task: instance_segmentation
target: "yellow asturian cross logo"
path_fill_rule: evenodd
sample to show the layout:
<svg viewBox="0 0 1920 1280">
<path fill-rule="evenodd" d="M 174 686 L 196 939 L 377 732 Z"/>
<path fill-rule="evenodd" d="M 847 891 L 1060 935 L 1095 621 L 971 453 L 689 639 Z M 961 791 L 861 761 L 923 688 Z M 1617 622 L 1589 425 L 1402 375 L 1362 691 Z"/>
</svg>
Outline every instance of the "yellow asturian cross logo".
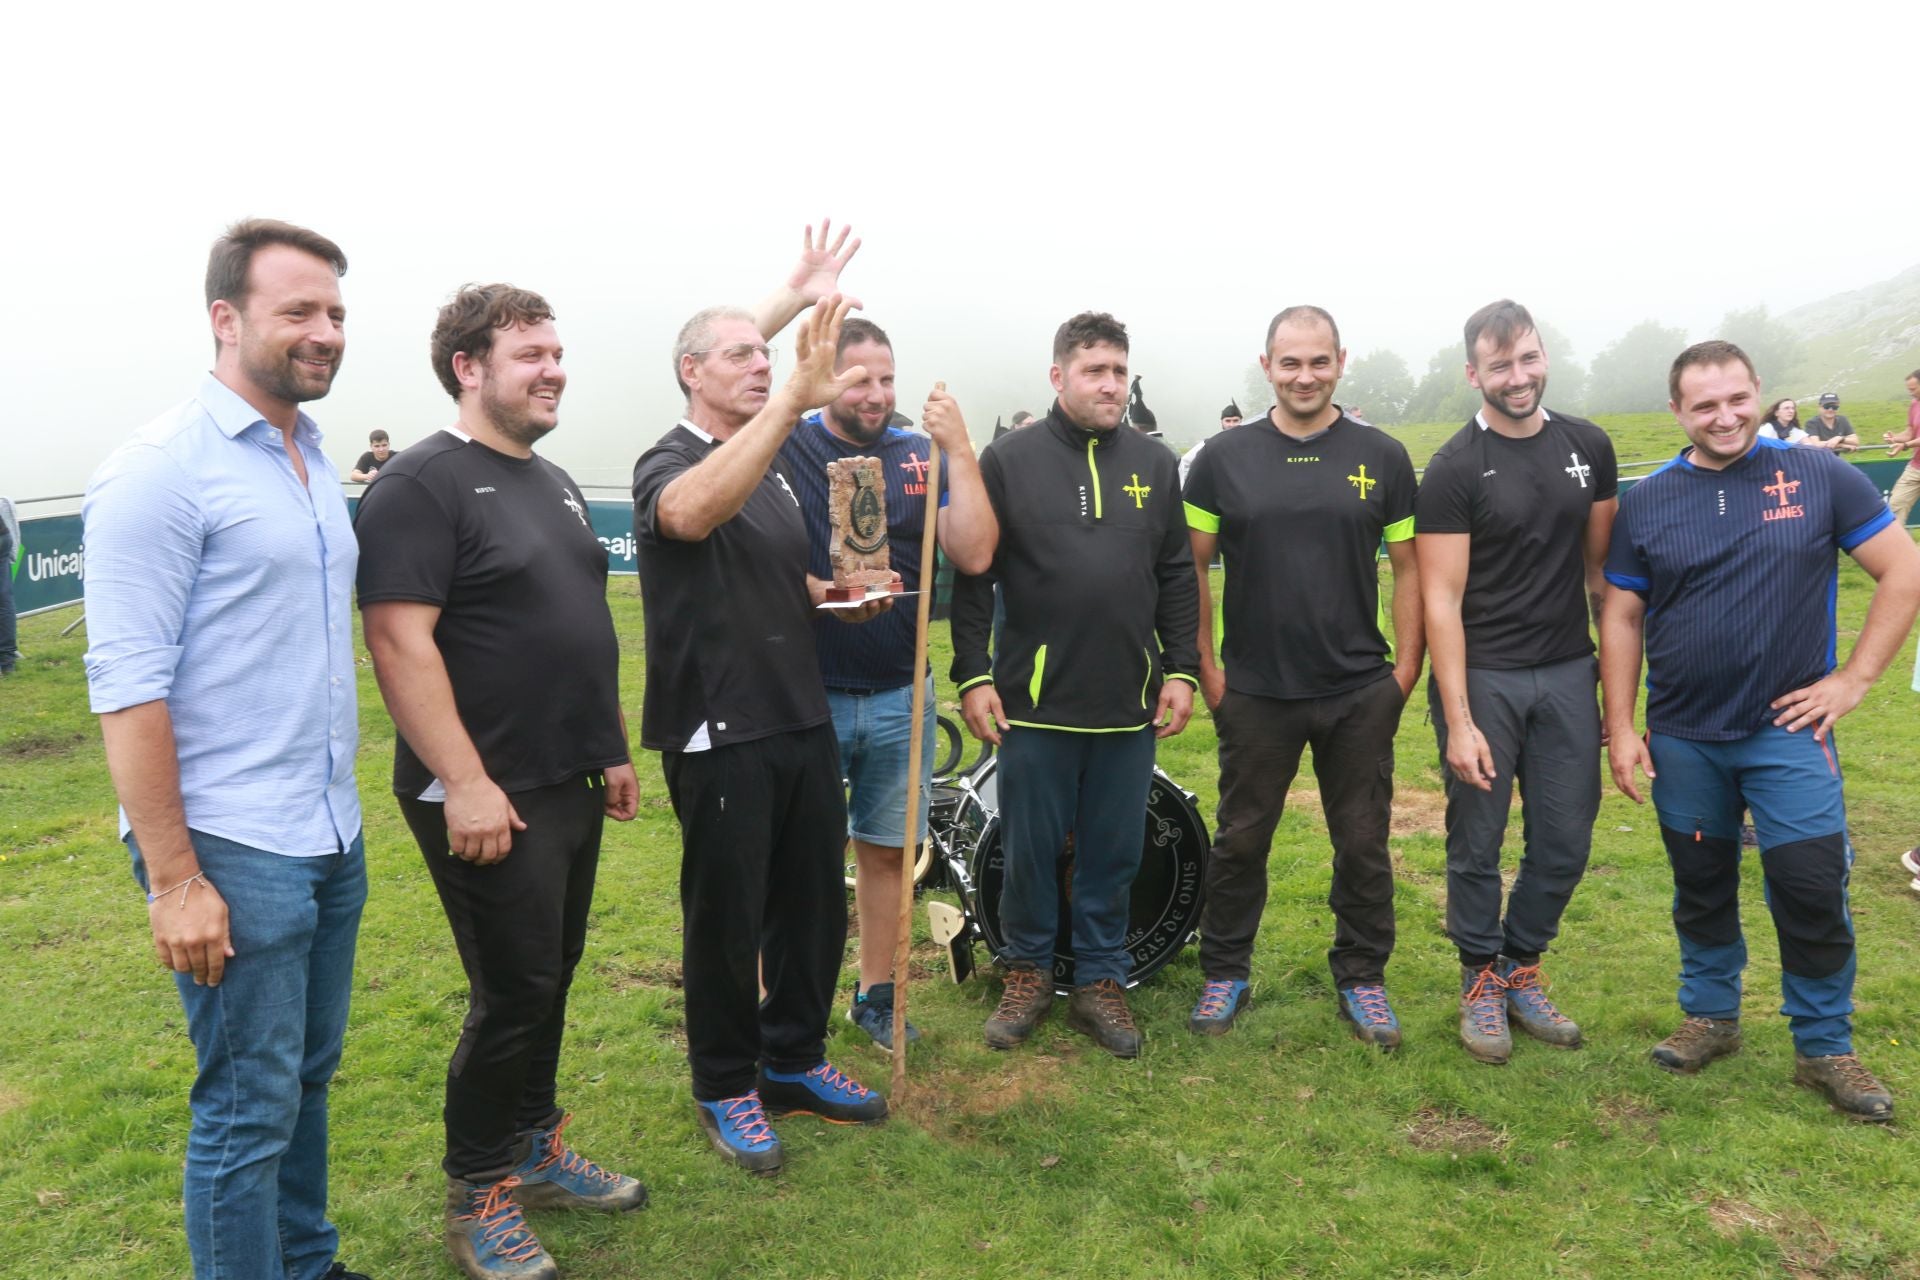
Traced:
<svg viewBox="0 0 1920 1280">
<path fill-rule="evenodd" d="M 1347 480 L 1358 489 L 1358 497 L 1363 501 L 1367 498 L 1370 488 L 1377 484 L 1378 480 L 1367 475 L 1365 465 L 1360 463 L 1357 475 L 1348 475 Z"/>
<path fill-rule="evenodd" d="M 1122 487 L 1124 492 L 1133 497 L 1136 504 L 1136 509 L 1143 509 L 1144 499 L 1151 491 L 1151 486 L 1144 486 L 1140 484 L 1138 473 L 1132 473 L 1132 484 Z"/>
</svg>

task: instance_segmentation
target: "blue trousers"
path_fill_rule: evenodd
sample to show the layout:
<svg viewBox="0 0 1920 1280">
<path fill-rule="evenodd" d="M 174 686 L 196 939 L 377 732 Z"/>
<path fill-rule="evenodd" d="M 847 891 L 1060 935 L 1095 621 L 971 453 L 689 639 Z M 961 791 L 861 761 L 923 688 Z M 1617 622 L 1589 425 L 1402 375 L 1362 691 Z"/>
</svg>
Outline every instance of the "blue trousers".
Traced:
<svg viewBox="0 0 1920 1280">
<path fill-rule="evenodd" d="M 1738 1018 L 1747 952 L 1738 909 L 1741 814 L 1751 810 L 1761 850 L 1766 902 L 1775 924 L 1783 972 L 1783 1006 L 1799 1054 L 1821 1056 L 1851 1052 L 1852 991 L 1856 968 L 1854 937 L 1848 906 L 1848 881 L 1852 860 L 1835 739 L 1830 731 L 1824 747 L 1805 729 L 1792 734 L 1771 726 L 1731 742 L 1700 742 L 1653 733 L 1648 740 L 1655 767 L 1653 797 L 1675 880 L 1673 917 L 1681 952 L 1679 1003 L 1686 1014 L 1719 1019 Z"/>
<path fill-rule="evenodd" d="M 13 560 L 17 549 L 5 526 L 0 524 L 0 672 L 12 671 L 17 662 L 17 618 L 13 595 Z"/>
<path fill-rule="evenodd" d="M 367 890 L 362 839 L 340 854 L 290 858 L 196 831 L 189 833 L 202 871 L 227 902 L 233 955 L 218 986 L 195 986 L 191 974 L 175 975 L 197 1061 L 184 1180 L 186 1230 L 196 1280 L 318 1280 L 332 1265 L 339 1237 L 327 1217 L 328 1087 L 340 1058 L 348 1010 L 357 931 Z M 129 837 L 135 878 L 150 889 L 136 840 Z"/>
<path fill-rule="evenodd" d="M 1152 777 L 1155 740 L 1152 728 L 1112 733 L 1087 733 L 1016 726 L 1004 733 L 997 763 L 1006 872 L 1000 907 L 1007 963 L 1035 966 L 1051 974 L 1061 919 L 1056 864 L 1069 832 L 1075 837 L 1070 916 L 1075 985 L 1084 986 L 1108 978 L 1124 984 L 1131 964 L 1125 946 L 1132 886 L 1143 854 L 1147 795 Z"/>
</svg>

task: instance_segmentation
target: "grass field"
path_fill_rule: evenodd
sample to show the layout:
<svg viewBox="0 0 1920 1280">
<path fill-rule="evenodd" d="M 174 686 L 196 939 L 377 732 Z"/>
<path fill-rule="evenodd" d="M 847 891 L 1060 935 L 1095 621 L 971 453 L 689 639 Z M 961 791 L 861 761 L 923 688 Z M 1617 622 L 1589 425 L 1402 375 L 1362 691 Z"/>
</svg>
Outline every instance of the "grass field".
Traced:
<svg viewBox="0 0 1920 1280">
<path fill-rule="evenodd" d="M 1853 1126 L 1796 1088 L 1755 859 L 1748 859 L 1745 916 L 1754 934 L 1746 1052 L 1688 1080 L 1657 1071 L 1645 1051 L 1676 1022 L 1669 879 L 1651 813 L 1608 795 L 1590 869 L 1547 965 L 1559 1000 L 1586 1028 L 1587 1048 L 1569 1053 L 1522 1040 L 1506 1069 L 1472 1063 L 1454 1038 L 1457 969 L 1444 931 L 1440 783 L 1419 693 L 1400 731 L 1394 839 L 1400 943 L 1388 978 L 1408 1039 L 1391 1058 L 1358 1045 L 1337 1022 L 1325 962 L 1328 849 L 1307 775 L 1277 836 L 1252 1009 L 1225 1040 L 1198 1040 L 1182 1024 L 1201 980 L 1191 949 L 1133 999 L 1148 1045 L 1138 1062 L 1113 1061 L 1053 1018 L 1025 1052 L 993 1054 L 978 1039 L 997 984 L 951 985 L 937 951 L 921 944 L 913 1015 L 928 1037 L 912 1058 L 913 1104 L 875 1131 L 784 1121 L 788 1170 L 774 1181 L 743 1177 L 710 1154 L 690 1111 L 678 976 L 677 835 L 655 760 L 642 759 L 640 819 L 609 829 L 588 953 L 575 988 L 561 1087 L 582 1149 L 651 1183 L 653 1207 L 623 1220 L 539 1214 L 534 1223 L 569 1277 L 1536 1276 L 1920 1276 L 1920 1156 L 1909 1125 Z M 135 1280 L 187 1274 L 178 1200 L 192 1056 L 173 986 L 153 965 L 84 688 L 81 638 L 57 639 L 69 611 L 25 621 L 21 675 L 0 686 L 0 933 L 14 977 L 0 989 L 0 1275 Z M 348 1263 L 384 1280 L 451 1276 L 438 1240 L 441 1079 L 464 1008 L 465 988 L 432 888 L 386 790 L 392 729 L 362 668 L 362 768 L 371 885 L 344 1064 L 333 1091 L 333 1204 Z M 1896 858 L 1920 833 L 1911 645 L 1840 733 L 1849 775 L 1860 949 L 1857 1043 L 1910 1116 L 1920 1112 L 1920 969 L 1912 964 L 1920 909 Z M 1213 729 L 1204 715 L 1161 751 L 1161 764 L 1214 811 Z M 626 706 L 641 702 L 641 612 L 631 579 L 609 591 L 623 643 Z M 838 1065 L 884 1086 L 888 1063 L 837 1019 L 829 1052 Z M 1864 610 L 1867 580 L 1849 566 L 1841 594 L 1843 652 Z"/>
</svg>

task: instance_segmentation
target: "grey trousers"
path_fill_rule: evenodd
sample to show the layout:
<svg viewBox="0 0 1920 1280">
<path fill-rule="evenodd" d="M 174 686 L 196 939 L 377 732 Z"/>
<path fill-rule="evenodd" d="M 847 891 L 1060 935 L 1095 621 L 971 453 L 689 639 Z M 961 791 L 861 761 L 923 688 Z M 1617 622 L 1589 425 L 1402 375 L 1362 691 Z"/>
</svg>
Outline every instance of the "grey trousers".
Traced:
<svg viewBox="0 0 1920 1280">
<path fill-rule="evenodd" d="M 1590 656 L 1544 666 L 1510 670 L 1467 668 L 1467 697 L 1473 720 L 1490 747 L 1496 773 L 1491 793 L 1459 781 L 1446 766 L 1447 727 L 1436 682 L 1428 681 L 1433 720 L 1446 785 L 1447 928 L 1464 964 L 1481 965 L 1501 954 L 1529 962 L 1545 951 L 1557 934 L 1561 917 L 1586 867 L 1600 799 L 1600 717 L 1596 698 L 1597 662 Z M 1501 921 L 1501 854 L 1516 781 L 1523 801 L 1522 855 Z"/>
</svg>

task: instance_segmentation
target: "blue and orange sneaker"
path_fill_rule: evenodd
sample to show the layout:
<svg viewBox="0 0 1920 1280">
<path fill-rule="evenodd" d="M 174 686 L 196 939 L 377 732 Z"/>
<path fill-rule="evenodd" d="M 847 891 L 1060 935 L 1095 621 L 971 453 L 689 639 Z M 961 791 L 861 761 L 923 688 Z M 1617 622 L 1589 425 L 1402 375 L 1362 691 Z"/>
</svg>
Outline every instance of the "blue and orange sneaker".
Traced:
<svg viewBox="0 0 1920 1280">
<path fill-rule="evenodd" d="M 511 1197 L 519 1182 L 511 1176 L 491 1183 L 475 1183 L 449 1176 L 445 1209 L 445 1244 L 455 1265 L 471 1280 L 558 1280 L 559 1269 L 526 1224 L 519 1204 Z"/>
<path fill-rule="evenodd" d="M 1200 997 L 1189 1018 L 1189 1029 L 1192 1033 L 1216 1036 L 1223 1035 L 1231 1029 L 1240 1012 L 1250 1003 L 1250 987 L 1246 981 L 1224 980 L 1206 980 Z"/>
<path fill-rule="evenodd" d="M 1581 1028 L 1563 1014 L 1547 996 L 1538 961 L 1524 966 L 1503 955 L 1498 961 L 1498 975 L 1506 991 L 1506 1006 L 1510 1022 L 1535 1038 L 1556 1047 L 1579 1048 L 1582 1042 Z"/>
<path fill-rule="evenodd" d="M 1353 1033 L 1358 1039 L 1386 1050 L 1397 1049 L 1401 1042 L 1401 1029 L 1382 984 L 1365 984 L 1339 989 L 1339 1015 L 1350 1023 Z"/>
<path fill-rule="evenodd" d="M 724 1158 L 756 1174 L 770 1175 L 779 1172 L 783 1164 L 783 1148 L 769 1123 L 758 1090 L 744 1095 L 710 1102 L 695 1102 L 698 1118 L 716 1151 Z"/>
<path fill-rule="evenodd" d="M 519 1184 L 511 1195 L 524 1208 L 571 1208 L 621 1212 L 644 1207 L 648 1202 L 648 1190 L 639 1180 L 605 1169 L 568 1148 L 562 1134 L 573 1118 L 569 1113 L 551 1127 L 522 1134 L 516 1143 L 516 1154 L 527 1148 L 511 1172 Z"/>
<path fill-rule="evenodd" d="M 886 1099 L 835 1069 L 824 1060 L 810 1070 L 800 1073 L 777 1072 L 763 1067 L 760 1072 L 758 1093 L 769 1115 L 777 1117 L 796 1112 L 814 1115 L 834 1123 L 849 1124 L 875 1124 L 885 1120 L 889 1111 Z"/>
</svg>

